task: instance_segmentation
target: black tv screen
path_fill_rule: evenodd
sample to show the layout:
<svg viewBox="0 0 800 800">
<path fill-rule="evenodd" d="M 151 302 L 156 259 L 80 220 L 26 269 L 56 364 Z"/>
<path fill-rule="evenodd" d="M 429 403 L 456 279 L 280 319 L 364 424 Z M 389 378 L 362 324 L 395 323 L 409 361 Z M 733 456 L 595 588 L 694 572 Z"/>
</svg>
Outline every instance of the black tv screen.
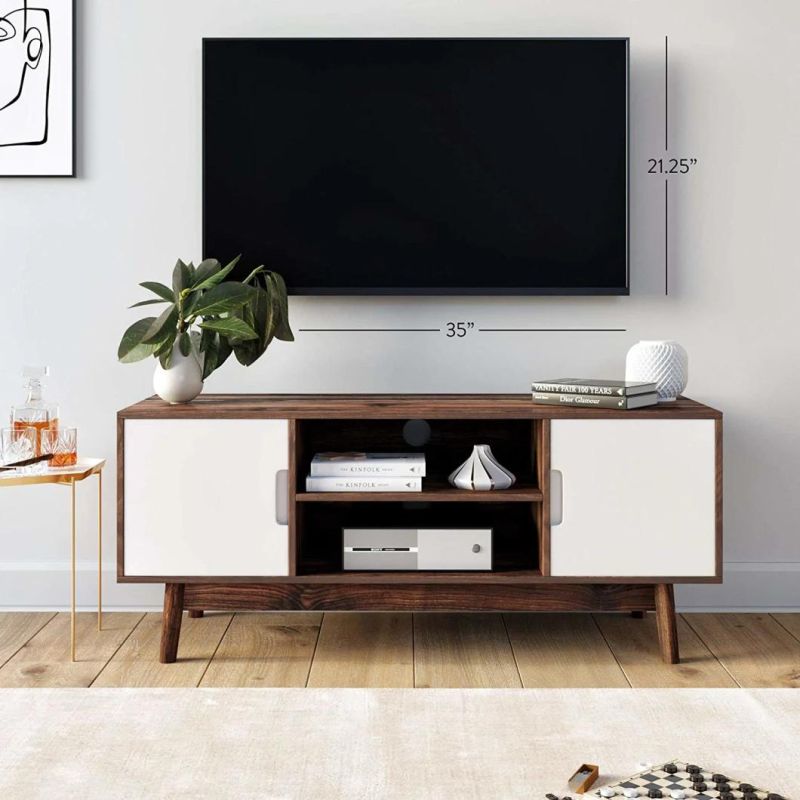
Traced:
<svg viewBox="0 0 800 800">
<path fill-rule="evenodd" d="M 628 39 L 417 39 L 205 39 L 203 51 L 203 252 L 222 261 L 242 253 L 242 273 L 261 263 L 283 274 L 293 294 L 628 294 Z"/>
</svg>

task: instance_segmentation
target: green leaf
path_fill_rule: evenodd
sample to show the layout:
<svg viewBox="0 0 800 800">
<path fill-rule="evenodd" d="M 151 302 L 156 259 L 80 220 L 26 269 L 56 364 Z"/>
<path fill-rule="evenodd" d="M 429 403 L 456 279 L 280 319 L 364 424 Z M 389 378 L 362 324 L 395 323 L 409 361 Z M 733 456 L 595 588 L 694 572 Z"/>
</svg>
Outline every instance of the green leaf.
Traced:
<svg viewBox="0 0 800 800">
<path fill-rule="evenodd" d="M 173 303 L 163 311 L 161 315 L 153 321 L 143 340 L 145 343 L 161 343 L 170 331 L 175 333 L 178 320 L 178 307 Z"/>
<path fill-rule="evenodd" d="M 254 299 L 250 305 L 254 316 L 255 326 L 260 335 L 259 342 L 260 350 L 258 355 L 260 356 L 267 348 L 274 336 L 277 319 L 275 312 L 275 307 L 267 291 L 263 289 L 258 289 Z"/>
<path fill-rule="evenodd" d="M 245 284 L 249 284 L 251 280 L 257 276 L 257 275 L 262 274 L 265 270 L 264 265 L 259 265 L 241 282 Z"/>
<path fill-rule="evenodd" d="M 258 333 L 248 324 L 243 320 L 237 317 L 227 317 L 227 318 L 207 320 L 200 324 L 200 328 L 211 330 L 229 338 L 240 340 L 250 340 L 258 338 Z"/>
<path fill-rule="evenodd" d="M 154 354 L 160 361 L 162 368 L 167 369 L 171 366 L 174 344 L 178 331 L 172 330 L 160 344 Z"/>
<path fill-rule="evenodd" d="M 164 303 L 169 301 L 162 299 L 149 299 L 151 300 L 146 300 L 138 302 L 128 307 L 129 308 L 134 308 L 154 304 L 159 304 Z"/>
<path fill-rule="evenodd" d="M 227 339 L 220 337 L 219 342 L 219 351 L 217 367 L 218 368 L 223 365 L 228 358 L 232 354 L 233 350 L 232 346 Z"/>
<path fill-rule="evenodd" d="M 221 283 L 234 268 L 242 256 L 240 255 L 233 259 L 230 263 L 201 282 L 194 285 L 192 290 L 210 289 Z"/>
<path fill-rule="evenodd" d="M 199 351 L 204 354 L 212 345 L 217 335 L 213 330 L 202 330 L 200 334 Z"/>
<path fill-rule="evenodd" d="M 201 356 L 201 332 L 196 330 L 189 330 L 189 334 L 191 345 L 195 353 L 199 356 Z"/>
<path fill-rule="evenodd" d="M 203 354 L 203 381 L 217 369 L 224 364 L 232 352 L 232 348 L 228 341 L 212 331 L 204 331 L 203 335 L 207 337 L 207 343 L 206 348 Z"/>
<path fill-rule="evenodd" d="M 294 341 L 294 336 L 289 324 L 288 299 L 286 286 L 284 280 L 281 275 L 275 272 L 270 272 L 266 274 L 266 282 L 273 304 L 275 305 L 277 321 L 275 333 L 275 337 L 284 341 Z"/>
<path fill-rule="evenodd" d="M 180 334 L 179 341 L 179 346 L 181 354 L 185 357 L 188 357 L 191 351 L 191 340 L 188 332 L 184 331 L 184 332 Z"/>
<path fill-rule="evenodd" d="M 217 273 L 221 268 L 220 262 L 216 259 L 205 259 L 197 266 L 192 287 L 193 290 L 200 288 L 202 283 Z"/>
<path fill-rule="evenodd" d="M 122 337 L 118 350 L 118 360 L 123 363 L 135 363 L 153 354 L 158 345 L 142 343 L 145 334 L 155 320 L 154 316 L 137 321 L 126 330 Z"/>
<path fill-rule="evenodd" d="M 235 341 L 232 344 L 234 354 L 241 365 L 245 366 L 249 366 L 257 360 L 263 352 L 260 349 L 257 341 L 245 341 L 241 342 Z"/>
<path fill-rule="evenodd" d="M 183 316 L 184 320 L 189 319 L 194 315 L 194 309 L 201 296 L 201 292 L 193 290 L 190 290 L 189 294 L 184 298 L 183 307 Z"/>
<path fill-rule="evenodd" d="M 237 310 L 247 303 L 251 296 L 253 289 L 236 282 L 229 282 L 212 288 L 203 294 L 194 306 L 193 312 L 194 316 L 215 316 Z"/>
<path fill-rule="evenodd" d="M 172 285 L 174 298 L 177 300 L 183 290 L 191 285 L 191 269 L 179 258 L 175 265 L 172 276 Z"/>
<path fill-rule="evenodd" d="M 175 298 L 173 291 L 163 284 L 158 282 L 147 281 L 139 284 L 142 287 L 151 291 L 163 299 L 169 302 L 174 302 Z"/>
<path fill-rule="evenodd" d="M 203 372 L 202 377 L 204 381 L 218 366 L 219 348 L 219 337 L 214 331 L 203 331 L 202 336 L 203 343 L 201 347 L 203 358 Z"/>
</svg>

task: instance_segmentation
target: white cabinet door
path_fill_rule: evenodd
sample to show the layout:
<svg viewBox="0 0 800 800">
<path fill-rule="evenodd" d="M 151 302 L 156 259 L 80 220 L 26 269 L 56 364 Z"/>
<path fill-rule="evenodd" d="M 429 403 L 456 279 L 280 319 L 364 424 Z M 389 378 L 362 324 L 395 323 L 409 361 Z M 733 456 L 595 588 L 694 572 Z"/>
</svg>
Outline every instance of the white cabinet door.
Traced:
<svg viewBox="0 0 800 800">
<path fill-rule="evenodd" d="M 284 420 L 150 420 L 128 419 L 124 428 L 124 567 L 126 576 L 276 576 L 288 574 L 288 527 L 276 520 L 276 483 L 285 491 L 286 481 L 277 479 L 277 473 L 288 468 L 288 423 Z M 285 497 L 279 505 L 282 514 L 285 507 Z"/>
<path fill-rule="evenodd" d="M 552 576 L 627 576 L 702 577 L 715 575 L 715 420 L 584 419 L 551 421 L 551 483 L 552 487 L 551 570 Z"/>
</svg>

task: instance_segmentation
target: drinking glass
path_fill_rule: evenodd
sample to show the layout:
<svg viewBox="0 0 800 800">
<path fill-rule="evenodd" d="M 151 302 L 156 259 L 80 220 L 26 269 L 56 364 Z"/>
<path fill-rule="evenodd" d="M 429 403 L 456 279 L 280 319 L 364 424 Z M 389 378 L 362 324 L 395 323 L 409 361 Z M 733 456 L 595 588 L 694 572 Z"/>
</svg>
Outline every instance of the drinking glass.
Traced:
<svg viewBox="0 0 800 800">
<path fill-rule="evenodd" d="M 49 466 L 54 468 L 74 466 L 77 462 L 77 429 L 73 427 L 61 427 L 57 429 L 46 429 L 41 432 L 41 451 L 43 455 L 52 454 L 53 458 L 49 462 Z"/>
<path fill-rule="evenodd" d="M 34 457 L 37 449 L 37 430 L 33 427 L 17 427 L 3 428 L 0 432 L 0 463 L 9 464 Z"/>
</svg>

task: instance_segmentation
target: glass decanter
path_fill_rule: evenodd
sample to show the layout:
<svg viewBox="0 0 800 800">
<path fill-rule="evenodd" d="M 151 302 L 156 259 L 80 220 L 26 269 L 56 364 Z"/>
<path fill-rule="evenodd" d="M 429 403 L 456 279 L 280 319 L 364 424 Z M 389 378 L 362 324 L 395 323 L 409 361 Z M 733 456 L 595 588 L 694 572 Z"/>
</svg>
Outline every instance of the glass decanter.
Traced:
<svg viewBox="0 0 800 800">
<path fill-rule="evenodd" d="M 36 430 L 36 455 L 41 455 L 41 434 L 43 430 L 58 430 L 59 409 L 57 404 L 46 402 L 43 397 L 43 379 L 49 375 L 49 367 L 25 366 L 23 370 L 23 376 L 26 380 L 24 385 L 27 390 L 27 396 L 24 404 L 11 407 L 11 426 L 16 429 L 31 427 Z"/>
</svg>

